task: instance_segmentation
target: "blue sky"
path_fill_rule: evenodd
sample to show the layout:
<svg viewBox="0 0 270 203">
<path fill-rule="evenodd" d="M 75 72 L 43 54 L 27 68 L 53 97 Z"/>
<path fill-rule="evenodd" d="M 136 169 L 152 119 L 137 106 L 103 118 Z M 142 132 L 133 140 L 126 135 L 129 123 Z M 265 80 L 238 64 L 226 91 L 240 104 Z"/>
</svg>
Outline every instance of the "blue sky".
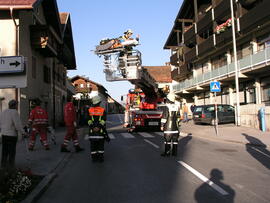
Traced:
<svg viewBox="0 0 270 203">
<path fill-rule="evenodd" d="M 128 81 L 108 82 L 105 79 L 105 75 L 103 72 L 102 58 L 100 58 L 90 51 L 94 49 L 101 39 L 106 37 L 111 38 L 118 37 L 122 35 L 124 31 L 130 28 L 134 31 L 134 38 L 138 33 L 140 36 L 140 44 L 137 48 L 142 54 L 142 63 L 146 66 L 154 66 L 165 65 L 169 60 L 170 53 L 169 50 L 164 50 L 163 47 L 173 26 L 174 21 L 182 3 L 182 0 L 139 0 L 135 1 L 113 0 L 57 0 L 59 12 L 69 12 L 71 15 L 71 19 L 77 66 L 77 70 L 68 72 L 68 76 L 83 75 L 89 77 L 89 79 L 101 84 L 107 89 L 109 94 L 115 99 L 119 101 L 121 96 L 127 93 L 128 89 L 133 87 Z"/>
</svg>

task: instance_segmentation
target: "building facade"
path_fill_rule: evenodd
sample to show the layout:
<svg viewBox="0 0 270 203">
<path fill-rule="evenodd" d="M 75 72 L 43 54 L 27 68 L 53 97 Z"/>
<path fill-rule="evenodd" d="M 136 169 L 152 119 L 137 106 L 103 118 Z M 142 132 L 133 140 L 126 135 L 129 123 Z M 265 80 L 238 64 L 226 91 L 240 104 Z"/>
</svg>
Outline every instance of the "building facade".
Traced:
<svg viewBox="0 0 270 203">
<path fill-rule="evenodd" d="M 236 98 L 239 98 L 241 120 L 241 125 L 259 128 L 260 124 L 258 116 L 258 112 L 261 107 L 264 107 L 266 111 L 266 123 L 270 124 L 270 65 L 270 29 L 269 25 L 270 21 L 270 11 L 267 9 L 270 5 L 270 1 L 266 0 L 233 0 L 233 8 L 228 0 L 184 0 L 175 20 L 173 27 L 164 46 L 165 49 L 170 49 L 172 54 L 170 60 L 173 67 L 172 77 L 175 82 L 173 86 L 175 93 L 180 97 L 182 102 L 201 104 L 210 104 L 216 102 L 223 104 L 230 104 L 236 106 L 237 102 Z M 219 81 L 221 84 L 221 91 L 214 99 L 214 94 L 210 92 L 209 85 L 211 81 Z M 236 82 L 236 70 L 238 75 L 239 92 L 237 95 Z M 235 32 L 232 29 L 232 9 L 234 14 Z M 235 35 L 236 51 L 233 48 L 233 41 Z M 266 125 L 269 131 L 270 125 Z"/>
<path fill-rule="evenodd" d="M 59 13 L 57 6 L 56 0 L 33 0 L 25 1 L 21 0 L 13 1 L 0 1 L 1 18 L 0 23 L 1 35 L 0 39 L 1 57 L 8 56 L 22 56 L 24 59 L 24 72 L 19 74 L 0 74 L 0 80 L 7 82 L 0 84 L 0 106 L 0 110 L 7 108 L 8 100 L 13 99 L 19 100 L 19 109 L 22 121 L 26 124 L 29 113 L 32 99 L 39 98 L 43 102 L 42 105 L 49 113 L 50 125 L 54 126 L 63 121 L 63 106 L 66 101 L 67 89 L 67 70 L 72 70 L 76 69 L 76 65 L 71 24 L 70 15 L 67 13 Z M 23 85 L 8 85 L 13 81 L 22 81 Z"/>
</svg>

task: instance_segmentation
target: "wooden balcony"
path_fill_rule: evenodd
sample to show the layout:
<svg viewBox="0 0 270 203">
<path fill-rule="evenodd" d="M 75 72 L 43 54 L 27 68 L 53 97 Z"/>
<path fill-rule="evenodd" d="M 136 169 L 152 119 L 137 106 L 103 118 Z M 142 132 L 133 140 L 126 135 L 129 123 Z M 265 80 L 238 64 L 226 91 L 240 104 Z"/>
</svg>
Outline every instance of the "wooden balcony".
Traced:
<svg viewBox="0 0 270 203">
<path fill-rule="evenodd" d="M 184 52 L 185 63 L 192 63 L 193 61 L 196 57 L 196 47 L 194 47 L 189 50 Z"/>
<path fill-rule="evenodd" d="M 184 44 L 189 45 L 187 44 L 194 43 L 196 42 L 195 28 L 195 25 L 194 24 L 191 28 L 184 33 Z"/>
<path fill-rule="evenodd" d="M 218 4 L 214 9 L 214 18 L 215 20 L 220 19 L 221 19 L 225 16 L 230 15 L 230 0 L 224 0 L 219 3 Z"/>
<path fill-rule="evenodd" d="M 220 47 L 226 44 L 231 41 L 232 41 L 232 29 L 231 27 L 225 30 L 225 31 L 215 35 L 216 37 L 216 46 L 219 47 Z"/>
<path fill-rule="evenodd" d="M 188 65 L 186 64 L 184 64 L 182 65 L 176 69 L 171 72 L 171 76 L 173 80 L 178 81 L 182 80 L 187 78 L 188 74 L 190 74 L 190 72 L 188 70 Z"/>
<path fill-rule="evenodd" d="M 180 65 L 183 61 L 183 56 L 178 55 L 177 51 L 176 53 L 171 56 L 170 59 L 170 63 L 175 66 L 179 66 L 179 63 Z"/>
<path fill-rule="evenodd" d="M 198 56 L 200 56 L 204 54 L 209 51 L 213 50 L 214 46 L 214 44 L 213 35 L 203 41 L 199 44 L 198 45 Z"/>
<path fill-rule="evenodd" d="M 212 18 L 212 10 L 209 10 L 197 23 L 197 33 L 200 33 L 210 28 L 212 28 L 213 23 Z"/>
<path fill-rule="evenodd" d="M 61 44 L 60 40 L 56 37 L 47 25 L 32 25 L 34 26 L 30 26 L 30 32 L 31 44 L 33 48 L 34 48 L 41 52 L 40 53 L 46 57 L 53 57 L 57 56 L 60 49 L 60 44 Z"/>
<path fill-rule="evenodd" d="M 265 0 L 259 4 L 255 7 L 250 10 L 244 15 L 240 18 L 240 32 L 244 34 L 245 33 L 257 28 L 257 27 L 262 25 L 267 22 L 269 22 L 270 16 L 269 8 L 270 6 L 270 2 L 269 0 Z"/>
</svg>

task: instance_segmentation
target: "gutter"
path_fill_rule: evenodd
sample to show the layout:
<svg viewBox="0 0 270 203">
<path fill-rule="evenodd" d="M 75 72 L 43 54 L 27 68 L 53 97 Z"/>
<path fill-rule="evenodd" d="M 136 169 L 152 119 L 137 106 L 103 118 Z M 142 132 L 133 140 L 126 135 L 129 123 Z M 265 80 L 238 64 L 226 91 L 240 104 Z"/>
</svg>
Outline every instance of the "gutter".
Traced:
<svg viewBox="0 0 270 203">
<path fill-rule="evenodd" d="M 19 56 L 19 26 L 16 22 L 16 20 L 13 14 L 14 14 L 13 11 L 13 7 L 10 7 L 10 14 L 15 26 L 16 31 L 14 32 L 16 32 L 16 36 L 14 37 L 16 37 L 15 48 L 15 55 L 18 56 Z M 15 88 L 15 100 L 20 103 L 20 93 L 20 89 L 19 88 Z M 20 111 L 20 106 L 22 105 L 19 104 L 18 108 L 17 106 L 19 113 Z"/>
</svg>

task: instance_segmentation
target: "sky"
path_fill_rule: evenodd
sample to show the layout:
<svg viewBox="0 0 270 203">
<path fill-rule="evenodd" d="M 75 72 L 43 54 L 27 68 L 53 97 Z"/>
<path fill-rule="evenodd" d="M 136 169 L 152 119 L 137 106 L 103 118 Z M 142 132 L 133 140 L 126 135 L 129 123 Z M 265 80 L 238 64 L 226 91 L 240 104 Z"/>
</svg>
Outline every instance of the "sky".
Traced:
<svg viewBox="0 0 270 203">
<path fill-rule="evenodd" d="M 163 65 L 170 60 L 170 51 L 163 48 L 170 33 L 183 0 L 139 0 L 135 1 L 119 0 L 57 0 L 59 12 L 69 12 L 71 16 L 71 20 L 76 59 L 77 66 L 77 70 L 72 70 L 68 71 L 68 76 L 72 77 L 76 75 L 83 75 L 90 78 L 89 79 L 102 85 L 107 89 L 109 94 L 119 102 L 121 95 L 127 94 L 128 90 L 134 86 L 127 81 L 123 81 L 107 82 L 103 70 L 102 57 L 99 57 L 92 51 L 102 38 L 113 38 L 121 36 L 128 29 L 132 29 L 134 33 L 133 36 L 140 35 L 140 45 L 136 47 L 142 54 L 142 65 L 147 66 L 159 66 Z"/>
</svg>

